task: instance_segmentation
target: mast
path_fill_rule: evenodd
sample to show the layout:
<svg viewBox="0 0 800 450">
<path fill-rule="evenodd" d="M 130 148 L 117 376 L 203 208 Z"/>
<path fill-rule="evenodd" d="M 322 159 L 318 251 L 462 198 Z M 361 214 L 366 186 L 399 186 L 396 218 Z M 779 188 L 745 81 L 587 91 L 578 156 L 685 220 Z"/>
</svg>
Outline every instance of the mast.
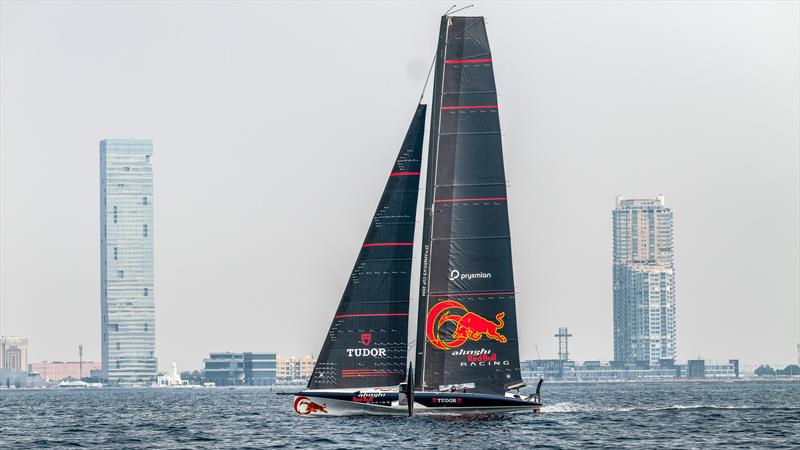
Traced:
<svg viewBox="0 0 800 450">
<path fill-rule="evenodd" d="M 474 383 L 476 392 L 501 393 L 511 386 L 521 382 L 517 336 L 514 287 L 506 190 L 497 101 L 491 55 L 483 17 L 442 17 L 436 59 L 424 213 L 417 334 L 416 377 L 418 390 L 435 390 L 448 385 Z"/>
<path fill-rule="evenodd" d="M 417 108 L 384 190 L 324 343 L 308 385 L 309 389 L 373 387 L 397 385 L 405 379 L 411 270 L 426 105 L 419 104 Z"/>
<path fill-rule="evenodd" d="M 429 140 L 428 161 L 423 214 L 423 234 L 421 244 L 421 253 L 418 314 L 417 319 L 416 357 L 415 380 L 417 390 L 424 390 L 425 355 L 427 347 L 425 333 L 425 325 L 428 305 L 431 238 L 433 215 L 432 207 L 436 184 L 436 172 L 439 141 L 440 115 L 443 91 L 443 62 L 446 51 L 449 27 L 449 18 L 446 12 L 441 19 L 439 37 L 435 59 L 435 66 L 434 83 L 432 96 L 431 129 Z"/>
</svg>

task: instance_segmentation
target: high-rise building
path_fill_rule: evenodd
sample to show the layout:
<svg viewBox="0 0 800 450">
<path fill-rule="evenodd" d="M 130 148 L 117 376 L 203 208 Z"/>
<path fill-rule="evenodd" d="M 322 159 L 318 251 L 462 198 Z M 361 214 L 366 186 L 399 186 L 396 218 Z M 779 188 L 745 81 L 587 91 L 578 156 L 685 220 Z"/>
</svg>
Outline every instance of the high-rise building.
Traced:
<svg viewBox="0 0 800 450">
<path fill-rule="evenodd" d="M 28 368 L 28 339 L 16 336 L 0 336 L 0 369 L 8 369 L 20 372 L 27 372 Z"/>
<path fill-rule="evenodd" d="M 618 195 L 613 213 L 613 289 L 614 331 L 614 357 L 616 361 L 657 366 L 662 359 L 675 359 L 677 342 L 676 333 L 675 278 L 673 259 L 673 215 L 671 210 L 665 206 L 664 196 L 660 195 L 655 199 L 625 199 Z"/>
<path fill-rule="evenodd" d="M 100 142 L 101 278 L 101 330 L 103 378 L 110 383 L 141 383 L 155 380 L 157 369 L 155 350 L 155 324 L 153 234 L 153 175 L 151 161 L 153 146 L 151 140 L 129 139 L 105 139 Z"/>
</svg>

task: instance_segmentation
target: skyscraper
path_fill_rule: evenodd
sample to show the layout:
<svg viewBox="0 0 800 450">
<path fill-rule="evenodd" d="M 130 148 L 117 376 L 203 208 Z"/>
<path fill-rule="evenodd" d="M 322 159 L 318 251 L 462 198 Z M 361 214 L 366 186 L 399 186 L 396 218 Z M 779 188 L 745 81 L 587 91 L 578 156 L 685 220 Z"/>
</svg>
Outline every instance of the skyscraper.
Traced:
<svg viewBox="0 0 800 450">
<path fill-rule="evenodd" d="M 157 373 L 155 350 L 155 320 L 153 246 L 153 176 L 151 163 L 152 141 L 135 139 L 105 139 L 100 142 L 101 244 L 101 328 L 103 377 L 111 383 L 139 383 L 154 380 Z"/>
<path fill-rule="evenodd" d="M 665 206 L 664 196 L 660 195 L 655 199 L 625 199 L 618 195 L 613 213 L 613 281 L 614 339 L 614 360 L 632 363 L 658 365 L 660 359 L 674 359 L 676 355 L 676 330 L 675 283 L 673 259 L 673 212 Z"/>
</svg>

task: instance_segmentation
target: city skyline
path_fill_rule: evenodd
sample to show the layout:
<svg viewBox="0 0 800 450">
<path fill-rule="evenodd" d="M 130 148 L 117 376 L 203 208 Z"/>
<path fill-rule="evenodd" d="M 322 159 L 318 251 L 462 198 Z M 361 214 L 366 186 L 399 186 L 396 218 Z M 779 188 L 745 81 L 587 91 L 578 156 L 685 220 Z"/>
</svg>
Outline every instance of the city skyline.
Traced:
<svg viewBox="0 0 800 450">
<path fill-rule="evenodd" d="M 28 337 L 31 361 L 73 359 L 77 343 L 85 344 L 87 360 L 100 360 L 97 141 L 104 136 L 147 136 L 158 142 L 158 233 L 155 274 L 159 296 L 156 345 L 160 367 L 196 368 L 209 351 L 268 348 L 296 354 L 316 353 L 341 291 L 404 128 L 397 125 L 410 117 L 435 47 L 434 25 L 449 4 L 325 5 L 194 5 L 71 4 L 65 5 L 2 3 L 0 151 L 0 334 Z M 609 253 L 608 211 L 616 194 L 631 198 L 664 192 L 675 212 L 676 265 L 679 269 L 678 360 L 739 358 L 743 365 L 795 361 L 800 319 L 799 255 L 798 112 L 800 64 L 796 5 L 643 5 L 630 9 L 621 5 L 483 4 L 474 13 L 487 16 L 498 65 L 499 104 L 503 122 L 522 358 L 554 353 L 553 330 L 566 325 L 574 334 L 569 351 L 576 361 L 613 358 L 612 263 Z"/>
</svg>

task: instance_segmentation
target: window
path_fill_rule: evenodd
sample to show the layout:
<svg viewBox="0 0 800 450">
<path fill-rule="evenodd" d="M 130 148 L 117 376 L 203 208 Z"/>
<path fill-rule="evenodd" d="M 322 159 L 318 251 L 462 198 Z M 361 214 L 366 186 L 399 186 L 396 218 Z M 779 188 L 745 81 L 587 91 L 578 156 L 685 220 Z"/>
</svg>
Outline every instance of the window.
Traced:
<svg viewBox="0 0 800 450">
<path fill-rule="evenodd" d="M 117 278 L 121 279 L 124 278 L 124 271 L 122 270 L 118 270 L 117 273 Z"/>
<path fill-rule="evenodd" d="M 115 206 L 113 208 L 113 223 L 117 223 L 118 217 L 118 208 L 119 207 Z"/>
<path fill-rule="evenodd" d="M 116 362 L 116 369 L 120 369 L 120 362 L 118 359 Z"/>
<path fill-rule="evenodd" d="M 145 224 L 143 226 L 143 235 L 144 237 L 148 237 L 148 226 L 149 225 Z"/>
<path fill-rule="evenodd" d="M 143 290 L 143 296 L 147 297 L 148 295 L 149 297 L 149 290 L 146 286 Z"/>
<path fill-rule="evenodd" d="M 148 205 L 148 199 L 147 197 L 143 197 L 142 204 L 144 205 Z"/>
<path fill-rule="evenodd" d="M 149 326 L 146 322 L 144 325 L 144 331 L 147 332 L 149 331 Z"/>
<path fill-rule="evenodd" d="M 113 249 L 113 258 L 114 260 L 118 260 L 118 249 L 119 248 L 115 247 Z"/>
<path fill-rule="evenodd" d="M 120 350 L 120 342 L 116 342 L 116 350 Z"/>
<path fill-rule="evenodd" d="M 145 161 L 146 165 L 150 165 L 150 159 L 151 155 L 146 155 L 145 157 Z"/>
<path fill-rule="evenodd" d="M 126 166 L 124 168 L 123 166 L 123 171 L 129 172 L 130 171 L 130 167 Z"/>
</svg>

